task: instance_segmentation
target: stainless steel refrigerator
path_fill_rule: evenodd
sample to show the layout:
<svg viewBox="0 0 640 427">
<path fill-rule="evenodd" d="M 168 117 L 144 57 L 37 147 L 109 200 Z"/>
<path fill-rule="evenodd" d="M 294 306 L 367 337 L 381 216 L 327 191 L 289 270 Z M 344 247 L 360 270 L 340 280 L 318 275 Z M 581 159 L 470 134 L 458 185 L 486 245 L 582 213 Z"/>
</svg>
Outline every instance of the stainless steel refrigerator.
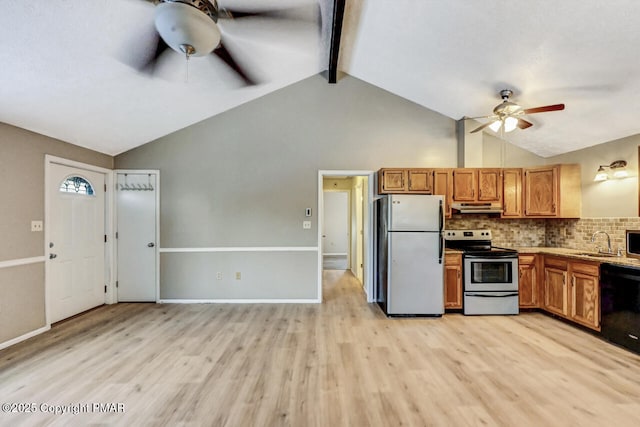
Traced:
<svg viewBox="0 0 640 427">
<path fill-rule="evenodd" d="M 444 226 L 443 205 L 443 197 L 427 195 L 394 195 L 386 195 L 376 201 L 377 225 L 377 272 L 376 276 L 377 292 L 377 301 L 388 316 L 441 316 L 444 312 L 444 293 L 443 230 Z"/>
</svg>

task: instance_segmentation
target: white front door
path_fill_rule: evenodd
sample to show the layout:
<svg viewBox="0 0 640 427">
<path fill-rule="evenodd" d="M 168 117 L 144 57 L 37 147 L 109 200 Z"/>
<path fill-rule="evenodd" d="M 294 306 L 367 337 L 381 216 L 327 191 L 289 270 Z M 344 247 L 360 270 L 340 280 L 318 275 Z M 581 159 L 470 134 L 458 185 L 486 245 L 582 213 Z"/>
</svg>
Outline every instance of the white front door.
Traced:
<svg viewBox="0 0 640 427">
<path fill-rule="evenodd" d="M 47 225 L 49 229 L 47 282 L 49 322 L 53 323 L 95 307 L 105 303 L 105 174 L 52 163 L 50 167 L 47 188 L 49 216 Z"/>
<path fill-rule="evenodd" d="M 118 302 L 149 302 L 157 300 L 156 272 L 157 248 L 157 219 L 156 214 L 158 198 L 157 172 L 150 173 L 118 172 L 116 188 L 117 202 L 117 235 L 118 271 L 117 288 Z"/>
</svg>

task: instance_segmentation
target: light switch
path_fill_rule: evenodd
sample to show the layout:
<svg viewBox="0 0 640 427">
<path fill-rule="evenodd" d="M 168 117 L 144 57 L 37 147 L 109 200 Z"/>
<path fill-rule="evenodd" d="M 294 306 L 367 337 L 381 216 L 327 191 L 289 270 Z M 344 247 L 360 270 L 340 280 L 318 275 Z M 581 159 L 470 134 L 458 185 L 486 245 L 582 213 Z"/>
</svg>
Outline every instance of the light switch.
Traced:
<svg viewBox="0 0 640 427">
<path fill-rule="evenodd" d="M 312 209 L 310 208 L 306 208 L 305 211 L 305 216 L 307 217 L 311 217 L 312 215 Z"/>
<path fill-rule="evenodd" d="M 303 221 L 303 229 L 311 229 L 311 221 Z"/>
</svg>

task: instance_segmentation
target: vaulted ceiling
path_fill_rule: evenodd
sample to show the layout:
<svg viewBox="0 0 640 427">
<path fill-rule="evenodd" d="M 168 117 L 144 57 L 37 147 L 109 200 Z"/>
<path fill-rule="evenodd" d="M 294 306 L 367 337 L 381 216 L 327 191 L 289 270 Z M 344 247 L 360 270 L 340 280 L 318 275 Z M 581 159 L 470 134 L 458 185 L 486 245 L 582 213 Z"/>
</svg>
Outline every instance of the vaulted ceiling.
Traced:
<svg viewBox="0 0 640 427">
<path fill-rule="evenodd" d="M 546 157 L 640 133 L 640 62 L 637 52 L 640 42 L 640 3 L 636 0 L 577 0 L 521 2 L 504 0 L 346 0 L 338 69 L 456 120 L 461 118 L 488 115 L 499 102 L 500 89 L 514 90 L 513 100 L 526 108 L 564 102 L 566 110 L 527 116 L 533 127 L 504 135 L 510 142 Z M 188 60 L 170 50 L 162 55 L 152 76 L 132 68 L 132 58 L 144 57 L 155 49 L 154 4 L 144 0 L 50 0 L 46 1 L 5 1 L 0 16 L 0 121 L 109 154 L 117 154 L 217 114 L 327 69 L 332 25 L 333 0 L 218 0 L 220 7 L 277 9 L 295 7 L 284 19 L 253 17 L 220 21 L 224 44 L 241 66 L 252 72 L 259 84 L 246 87 L 225 63 L 213 55 Z"/>
</svg>

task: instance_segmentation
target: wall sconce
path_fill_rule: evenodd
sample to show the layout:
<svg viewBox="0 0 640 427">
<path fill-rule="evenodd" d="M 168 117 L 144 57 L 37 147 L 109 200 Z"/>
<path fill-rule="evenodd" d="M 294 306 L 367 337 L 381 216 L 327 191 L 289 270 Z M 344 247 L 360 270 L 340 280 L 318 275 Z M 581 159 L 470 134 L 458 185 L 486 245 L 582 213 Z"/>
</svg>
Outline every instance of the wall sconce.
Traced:
<svg viewBox="0 0 640 427">
<path fill-rule="evenodd" d="M 627 177 L 628 173 L 626 169 L 627 162 L 623 160 L 618 160 L 613 162 L 609 165 L 600 165 L 595 176 L 594 180 L 595 182 L 607 180 L 610 178 L 609 173 L 604 169 L 607 168 L 611 169 L 614 178 L 618 179 Z"/>
</svg>

